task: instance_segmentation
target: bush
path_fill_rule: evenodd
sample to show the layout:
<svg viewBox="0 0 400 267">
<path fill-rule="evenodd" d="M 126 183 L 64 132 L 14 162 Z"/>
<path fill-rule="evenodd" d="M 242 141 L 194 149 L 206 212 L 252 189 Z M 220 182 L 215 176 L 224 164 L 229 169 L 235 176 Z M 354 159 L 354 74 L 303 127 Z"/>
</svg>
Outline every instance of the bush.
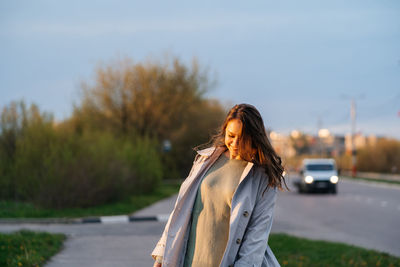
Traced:
<svg viewBox="0 0 400 267">
<path fill-rule="evenodd" d="M 161 164 L 153 143 L 147 139 L 123 140 L 115 137 L 108 133 L 86 133 L 82 136 L 74 135 L 75 136 L 57 134 L 52 130 L 40 130 L 41 135 L 34 135 L 35 129 L 29 129 L 22 139 L 17 144 L 17 155 L 15 163 L 16 190 L 18 195 L 21 199 L 30 201 L 41 206 L 58 208 L 73 207 L 87 207 L 102 204 L 125 197 L 138 192 L 149 192 L 161 180 Z"/>
<path fill-rule="evenodd" d="M 16 198 L 15 183 L 14 171 L 15 167 L 14 164 L 16 156 L 17 142 L 22 136 L 26 128 L 31 127 L 40 127 L 47 128 L 52 125 L 52 118 L 51 114 L 45 113 L 41 113 L 36 105 L 31 105 L 28 109 L 23 101 L 18 102 L 13 102 L 9 105 L 3 108 L 0 118 L 0 198 L 11 199 Z"/>
<path fill-rule="evenodd" d="M 54 126 L 51 117 L 43 117 L 37 111 L 35 116 L 23 109 L 24 119 L 16 118 L 25 123 L 15 128 L 13 133 L 14 139 L 5 139 L 7 131 L 3 129 L 0 136 L 0 140 L 4 141 L 0 147 L 0 157 L 2 164 L 0 164 L 1 184 L 4 188 L 0 193 L 1 199 L 8 199 L 31 202 L 37 205 L 50 208 L 83 207 L 93 206 L 124 198 L 135 193 L 146 193 L 153 190 L 161 180 L 162 172 L 161 162 L 157 148 L 158 144 L 149 138 L 141 137 L 117 137 L 110 133 L 89 131 L 79 134 Z M 12 153 L 6 153 L 5 144 L 11 144 L 14 148 Z"/>
<path fill-rule="evenodd" d="M 400 173 L 400 143 L 398 140 L 382 138 L 383 139 L 379 139 L 375 145 L 369 145 L 364 148 L 359 150 L 357 156 L 358 170 L 363 171 L 373 172 L 392 173 Z"/>
</svg>

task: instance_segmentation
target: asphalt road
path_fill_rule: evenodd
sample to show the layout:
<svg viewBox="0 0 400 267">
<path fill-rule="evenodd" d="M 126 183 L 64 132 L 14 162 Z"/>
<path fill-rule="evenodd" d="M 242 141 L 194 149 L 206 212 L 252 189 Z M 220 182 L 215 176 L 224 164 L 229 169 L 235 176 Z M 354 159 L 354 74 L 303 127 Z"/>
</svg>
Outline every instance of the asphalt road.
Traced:
<svg viewBox="0 0 400 267">
<path fill-rule="evenodd" d="M 337 195 L 318 194 L 300 195 L 294 189 L 290 192 L 279 192 L 275 214 L 275 219 L 272 230 L 274 232 L 284 232 L 295 235 L 314 239 L 338 241 L 387 252 L 400 257 L 400 187 L 392 188 L 361 184 L 342 180 L 340 182 Z M 43 225 L 27 224 L 0 224 L 0 232 L 7 232 L 14 231 L 22 228 L 35 230 L 66 233 L 68 237 L 63 250 L 48 263 L 46 267 L 83 266 L 111 266 L 115 267 L 124 266 L 152 266 L 153 261 L 149 255 L 164 228 L 164 222 L 135 222 L 123 224 L 72 224 L 68 225 L 56 224 Z M 173 206 L 175 197 L 166 200 L 141 211 L 136 215 L 146 215 L 165 214 L 170 212 Z"/>
<path fill-rule="evenodd" d="M 281 193 L 278 197 L 275 215 L 275 220 L 272 228 L 273 232 L 284 232 L 295 235 L 309 238 L 343 242 L 390 253 L 400 257 L 400 188 L 381 184 L 372 184 L 368 182 L 360 183 L 347 180 L 341 180 L 338 186 L 338 195 L 322 194 L 299 194 L 293 187 L 291 192 Z"/>
</svg>

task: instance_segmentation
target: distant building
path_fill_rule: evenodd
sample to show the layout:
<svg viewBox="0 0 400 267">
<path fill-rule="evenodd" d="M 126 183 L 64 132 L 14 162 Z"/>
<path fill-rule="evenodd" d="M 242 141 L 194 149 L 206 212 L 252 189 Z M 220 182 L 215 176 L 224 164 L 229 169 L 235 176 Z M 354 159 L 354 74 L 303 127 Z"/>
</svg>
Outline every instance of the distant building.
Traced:
<svg viewBox="0 0 400 267">
<path fill-rule="evenodd" d="M 359 133 L 354 136 L 354 141 L 355 149 L 359 149 L 364 147 L 368 145 L 372 146 L 376 145 L 377 141 L 378 138 L 375 135 L 365 136 Z M 352 144 L 352 139 L 350 134 L 347 134 L 345 137 L 345 147 L 346 153 L 347 153 L 351 154 Z"/>
<path fill-rule="evenodd" d="M 268 132 L 272 145 L 278 154 L 286 159 L 300 154 L 316 155 L 326 157 L 335 157 L 343 155 L 345 153 L 351 154 L 351 137 L 350 133 L 345 136 L 332 134 L 326 129 L 321 129 L 317 136 L 308 134 L 295 130 L 290 135 L 286 135 L 273 131 Z M 375 145 L 378 139 L 375 135 L 365 136 L 361 134 L 357 134 L 354 138 L 355 149 L 359 149 L 364 147 L 367 145 Z"/>
<path fill-rule="evenodd" d="M 271 144 L 274 148 L 277 154 L 283 158 L 288 158 L 292 157 L 296 155 L 296 151 L 295 150 L 291 144 L 290 139 L 288 136 L 272 131 L 268 131 L 269 138 L 271 142 Z"/>
<path fill-rule="evenodd" d="M 289 136 L 279 133 L 272 131 L 269 132 L 269 135 L 272 145 L 279 155 L 283 157 L 289 158 L 297 155 L 304 154 L 325 156 L 332 157 L 336 156 L 341 155 L 345 152 L 345 140 L 344 136 L 335 136 L 329 133 L 329 131 L 327 130 L 320 131 L 319 135 L 315 136 L 300 132 L 301 131 L 293 130 Z"/>
</svg>

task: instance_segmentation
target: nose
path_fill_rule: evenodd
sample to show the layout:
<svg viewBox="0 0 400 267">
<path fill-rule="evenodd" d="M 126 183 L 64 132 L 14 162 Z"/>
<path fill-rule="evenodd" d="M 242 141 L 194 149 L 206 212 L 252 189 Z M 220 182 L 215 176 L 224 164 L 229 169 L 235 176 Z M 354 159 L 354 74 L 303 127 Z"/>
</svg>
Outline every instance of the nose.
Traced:
<svg viewBox="0 0 400 267">
<path fill-rule="evenodd" d="M 235 147 L 239 146 L 238 145 L 238 138 L 234 138 L 232 142 L 232 146 Z"/>
</svg>

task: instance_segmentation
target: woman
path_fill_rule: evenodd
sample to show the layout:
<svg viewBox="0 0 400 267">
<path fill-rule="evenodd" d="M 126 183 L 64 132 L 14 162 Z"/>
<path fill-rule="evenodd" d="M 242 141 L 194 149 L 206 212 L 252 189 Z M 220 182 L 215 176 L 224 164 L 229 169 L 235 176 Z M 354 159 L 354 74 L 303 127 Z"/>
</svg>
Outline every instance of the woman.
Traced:
<svg viewBox="0 0 400 267">
<path fill-rule="evenodd" d="M 276 199 L 277 189 L 282 189 L 282 182 L 286 185 L 282 175 L 283 171 L 280 158 L 275 152 L 268 140 L 261 115 L 253 105 L 241 104 L 233 107 L 229 112 L 218 134 L 211 139 L 212 146 L 206 149 L 199 150 L 189 175 L 182 184 L 174 207 L 161 238 L 152 253 L 156 267 L 179 266 L 206 267 L 211 266 L 280 266 L 267 243 L 270 230 L 272 225 L 274 204 Z"/>
</svg>

